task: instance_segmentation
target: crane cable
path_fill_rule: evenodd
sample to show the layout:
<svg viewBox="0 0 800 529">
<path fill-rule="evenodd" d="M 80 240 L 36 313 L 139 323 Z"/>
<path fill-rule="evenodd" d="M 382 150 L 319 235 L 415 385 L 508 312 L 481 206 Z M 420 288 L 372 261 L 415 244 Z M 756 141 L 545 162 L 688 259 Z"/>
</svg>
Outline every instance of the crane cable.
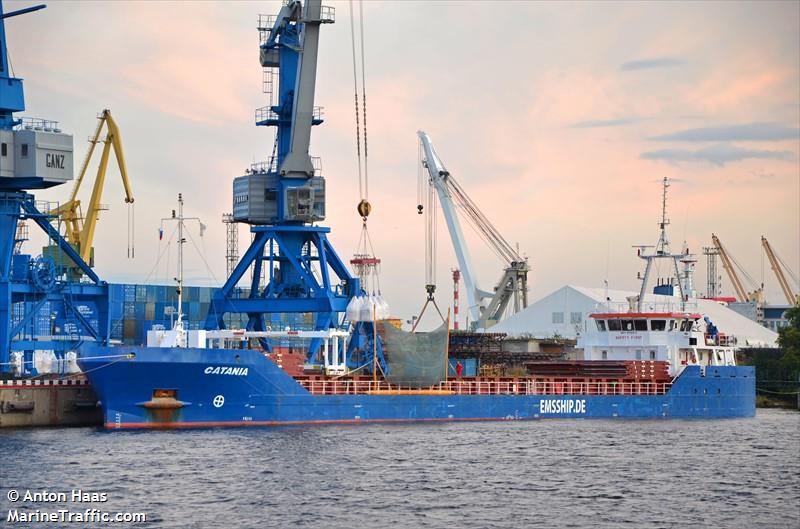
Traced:
<svg viewBox="0 0 800 529">
<path fill-rule="evenodd" d="M 360 118 L 358 94 L 357 68 L 356 55 L 355 26 L 353 12 L 353 1 L 350 0 L 349 5 L 351 32 L 351 41 L 353 68 L 354 86 L 355 117 L 356 125 L 356 138 L 358 173 L 359 198 L 364 198 L 363 185 L 363 179 L 361 155 L 360 124 Z"/>
<path fill-rule="evenodd" d="M 351 45 L 353 64 L 354 90 L 355 113 L 359 187 L 359 201 L 357 210 L 365 226 L 368 217 L 371 211 L 369 200 L 367 133 L 366 118 L 365 62 L 363 8 L 363 1 L 359 0 L 359 22 L 361 69 L 361 105 L 359 109 L 359 90 L 358 81 L 357 46 L 355 32 L 355 21 L 353 5 L 353 0 L 349 1 L 349 10 L 351 26 Z M 362 157 L 361 140 L 363 130 L 363 172 L 362 169 Z M 363 125 L 360 118 L 363 117 Z M 361 116 L 358 114 L 361 109 Z"/>
<path fill-rule="evenodd" d="M 134 232 L 135 220 L 134 214 L 135 214 L 134 208 L 134 204 L 130 201 L 127 205 L 128 226 L 127 230 L 128 258 L 133 260 L 135 257 L 135 236 Z"/>
<path fill-rule="evenodd" d="M 362 88 L 362 102 L 363 124 L 364 152 L 364 165 L 365 199 L 368 200 L 369 196 L 368 165 L 367 121 L 366 97 L 365 82 L 365 56 L 364 33 L 363 6 L 363 0 L 359 0 L 360 35 L 361 45 L 361 66 Z"/>
<path fill-rule="evenodd" d="M 375 254 L 367 226 L 368 217 L 372 209 L 369 199 L 367 129 L 365 58 L 364 17 L 363 1 L 359 0 L 359 42 L 356 41 L 356 23 L 354 13 L 353 0 L 349 0 L 349 10 L 351 30 L 351 45 L 353 68 L 354 92 L 354 104 L 356 127 L 356 143 L 359 189 L 359 202 L 357 206 L 357 210 L 362 220 L 362 229 L 357 248 L 356 257 L 370 257 L 374 258 Z M 381 292 L 378 266 L 379 260 L 375 260 L 373 264 L 367 266 L 367 271 L 362 279 L 365 283 L 371 279 L 371 285 L 365 284 L 361 287 L 370 290 L 380 296 Z M 359 73 L 357 57 L 357 50 L 360 41 L 361 83 L 361 104 L 359 107 Z M 362 161 L 362 135 L 363 137 L 363 164 Z"/>
<path fill-rule="evenodd" d="M 800 281 L 798 281 L 798 277 L 780 256 L 774 248 L 772 248 L 772 252 L 778 262 L 782 265 L 783 269 L 790 277 L 796 284 L 800 285 Z"/>
<path fill-rule="evenodd" d="M 418 201 L 417 210 L 419 215 L 425 213 L 424 223 L 425 255 L 425 286 L 427 297 L 420 311 L 413 321 L 411 332 L 415 332 L 428 306 L 432 304 L 443 322 L 447 322 L 435 299 L 437 243 L 438 223 L 436 191 L 431 181 L 425 190 L 422 167 L 423 155 L 421 139 L 418 144 L 418 159 L 417 164 L 418 176 L 417 196 Z"/>
</svg>

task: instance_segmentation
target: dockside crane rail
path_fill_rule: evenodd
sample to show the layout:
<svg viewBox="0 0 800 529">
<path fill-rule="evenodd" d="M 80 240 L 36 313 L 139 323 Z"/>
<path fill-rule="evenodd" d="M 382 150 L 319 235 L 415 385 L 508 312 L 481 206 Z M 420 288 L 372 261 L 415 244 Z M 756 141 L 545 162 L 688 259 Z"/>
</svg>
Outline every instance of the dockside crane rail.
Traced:
<svg viewBox="0 0 800 529">
<path fill-rule="evenodd" d="M 93 266 L 93 240 L 100 211 L 105 209 L 101 202 L 111 149 L 113 148 L 125 192 L 125 203 L 131 206 L 134 201 L 129 179 L 119 128 L 108 109 L 104 109 L 98 116 L 99 121 L 94 134 L 89 140 L 90 145 L 82 164 L 79 176 L 74 185 L 69 199 L 58 207 L 54 212 L 65 225 L 67 241 L 76 249 L 83 260 Z M 104 143 L 86 214 L 84 217 L 78 194 L 85 179 L 97 143 Z M 128 237 L 128 256 L 133 258 L 132 233 L 133 219 L 129 218 Z M 106 130 L 105 138 L 102 138 L 104 126 Z"/>
<path fill-rule="evenodd" d="M 719 255 L 722 260 L 723 266 L 733 285 L 738 300 L 744 302 L 750 301 L 763 302 L 763 289 L 756 287 L 752 293 L 747 292 L 737 272 L 737 267 L 753 286 L 755 282 L 724 247 L 718 237 L 712 233 L 712 240 L 714 245 L 717 249 Z"/>
<path fill-rule="evenodd" d="M 514 314 L 527 307 L 527 275 L 529 268 L 527 258 L 522 256 L 502 235 L 445 167 L 436 153 L 430 137 L 424 131 L 417 131 L 423 152 L 422 166 L 428 170 L 429 184 L 436 190 L 451 238 L 464 282 L 468 306 L 467 312 L 474 328 L 488 328 L 501 320 L 508 309 Z M 492 292 L 480 289 L 472 263 L 470 253 L 463 234 L 457 210 L 461 211 L 466 219 L 490 248 L 504 263 L 504 273 Z"/>
<path fill-rule="evenodd" d="M 790 285 L 784 273 L 784 270 L 791 276 L 795 283 L 798 283 L 798 279 L 774 251 L 766 238 L 762 235 L 761 240 L 762 246 L 770 262 L 771 267 L 775 274 L 784 295 L 789 304 L 794 305 L 800 302 L 800 295 L 793 293 Z"/>
</svg>

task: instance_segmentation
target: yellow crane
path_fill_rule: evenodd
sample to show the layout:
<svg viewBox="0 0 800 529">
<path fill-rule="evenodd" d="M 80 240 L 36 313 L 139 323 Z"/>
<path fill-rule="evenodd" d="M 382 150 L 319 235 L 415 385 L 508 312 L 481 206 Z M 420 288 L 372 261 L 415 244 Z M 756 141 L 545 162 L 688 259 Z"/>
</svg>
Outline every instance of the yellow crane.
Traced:
<svg viewBox="0 0 800 529">
<path fill-rule="evenodd" d="M 94 136 L 89 140 L 90 146 L 82 165 L 79 177 L 76 181 L 69 200 L 50 213 L 55 215 L 64 223 L 66 239 L 89 266 L 94 266 L 94 249 L 92 245 L 99 214 L 104 208 L 101 203 L 111 148 L 113 148 L 125 191 L 125 203 L 133 205 L 134 199 L 129 182 L 120 131 L 109 110 L 105 108 L 98 117 L 99 121 Z M 80 201 L 77 196 L 88 170 L 97 143 L 104 143 L 91 195 L 85 217 L 83 214 Z M 62 261 L 67 263 L 72 278 L 80 277 L 80 270 L 64 255 Z M 102 137 L 104 125 L 107 133 Z"/>
<path fill-rule="evenodd" d="M 777 278 L 784 295 L 786 297 L 788 304 L 794 305 L 800 302 L 800 296 L 793 293 L 781 266 L 781 261 L 771 248 L 771 246 L 766 238 L 762 235 L 761 240 L 762 246 L 770 262 L 770 264 Z"/>
<path fill-rule="evenodd" d="M 734 267 L 735 260 L 726 250 L 717 236 L 712 233 L 712 240 L 714 245 L 717 249 L 722 261 L 723 266 L 733 285 L 738 300 L 744 302 L 751 301 L 759 304 L 763 303 L 763 288 L 757 288 L 749 294 L 746 290 Z M 755 284 L 749 276 L 748 277 L 754 285 Z M 746 274 L 743 269 L 743 273 Z"/>
</svg>

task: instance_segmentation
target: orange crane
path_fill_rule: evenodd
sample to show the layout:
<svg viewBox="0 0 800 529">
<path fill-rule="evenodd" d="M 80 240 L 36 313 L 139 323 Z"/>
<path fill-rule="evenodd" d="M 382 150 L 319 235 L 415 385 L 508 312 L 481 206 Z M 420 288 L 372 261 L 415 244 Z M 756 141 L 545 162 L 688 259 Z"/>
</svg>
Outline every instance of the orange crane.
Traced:
<svg viewBox="0 0 800 529">
<path fill-rule="evenodd" d="M 761 240 L 762 246 L 770 262 L 770 264 L 777 278 L 784 295 L 790 305 L 794 305 L 800 302 L 800 296 L 793 293 L 785 275 L 783 270 L 784 267 L 791 274 L 788 268 L 777 256 L 766 238 L 762 235 Z M 783 268 L 781 266 L 783 263 Z"/>
<path fill-rule="evenodd" d="M 734 288 L 738 300 L 744 302 L 750 301 L 762 304 L 764 300 L 763 291 L 763 287 L 756 288 L 753 292 L 748 293 L 745 288 L 735 269 L 734 265 L 741 269 L 743 273 L 747 276 L 751 283 L 756 284 L 738 264 L 726 250 L 717 236 L 712 233 L 712 240 L 714 245 L 717 249 L 722 261 L 723 266 L 729 277 Z"/>
<path fill-rule="evenodd" d="M 98 117 L 99 121 L 94 136 L 89 140 L 90 146 L 82 165 L 79 177 L 76 181 L 70 198 L 51 213 L 65 226 L 65 235 L 69 243 L 90 266 L 94 266 L 94 255 L 93 240 L 100 211 L 108 209 L 100 203 L 105 183 L 110 152 L 113 148 L 125 192 L 125 203 L 131 206 L 134 200 L 129 181 L 119 128 L 108 109 L 104 109 Z M 76 197 L 85 179 L 94 150 L 98 143 L 104 143 L 86 215 L 82 213 L 81 201 Z M 61 256 L 65 266 L 73 279 L 80 278 L 81 272 L 66 256 Z M 128 252 L 132 258 L 132 235 L 129 231 Z M 51 247 L 44 249 L 54 255 L 58 255 L 58 248 Z M 107 130 L 104 140 L 102 136 L 104 125 Z M 129 224 L 129 230 L 133 228 Z"/>
</svg>

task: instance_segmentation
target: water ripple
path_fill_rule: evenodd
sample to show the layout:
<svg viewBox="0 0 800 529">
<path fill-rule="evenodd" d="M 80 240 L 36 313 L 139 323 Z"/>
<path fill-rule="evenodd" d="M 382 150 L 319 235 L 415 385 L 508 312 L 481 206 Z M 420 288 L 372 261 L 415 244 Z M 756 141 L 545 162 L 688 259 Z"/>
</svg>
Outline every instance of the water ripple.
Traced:
<svg viewBox="0 0 800 529">
<path fill-rule="evenodd" d="M 65 491 L 76 489 L 108 492 L 109 502 L 79 506 L 148 513 L 147 528 L 276 527 L 502 528 L 733 527 L 800 528 L 800 413 L 764 409 L 752 420 L 700 421 L 559 421 L 302 427 L 174 432 L 106 432 L 94 429 L 0 430 L 0 488 Z M 10 507 L 4 492 L 0 497 L 0 511 L 4 517 Z"/>
</svg>

